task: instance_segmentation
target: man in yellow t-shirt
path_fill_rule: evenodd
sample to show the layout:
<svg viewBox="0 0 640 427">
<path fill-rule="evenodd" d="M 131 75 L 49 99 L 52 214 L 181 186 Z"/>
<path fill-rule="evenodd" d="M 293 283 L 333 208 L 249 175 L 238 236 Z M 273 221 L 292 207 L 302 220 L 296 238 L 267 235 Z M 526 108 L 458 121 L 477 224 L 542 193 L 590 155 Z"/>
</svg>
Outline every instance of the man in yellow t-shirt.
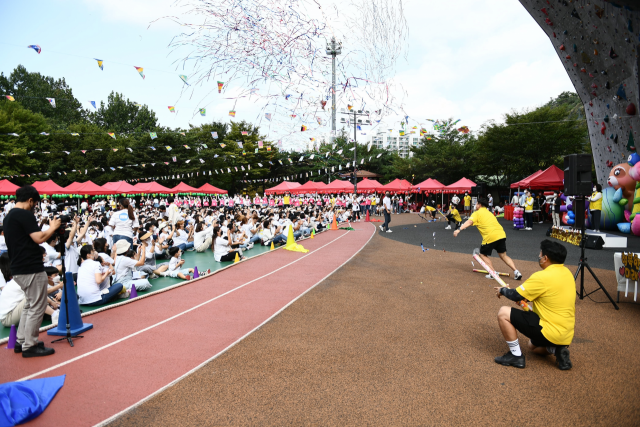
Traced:
<svg viewBox="0 0 640 427">
<path fill-rule="evenodd" d="M 567 370 L 572 368 L 568 347 L 571 343 L 574 335 L 576 289 L 573 274 L 563 265 L 567 254 L 566 248 L 560 243 L 546 239 L 541 242 L 538 260 L 542 271 L 536 272 L 520 286 L 515 289 L 496 287 L 498 299 L 502 296 L 517 302 L 525 299 L 533 303 L 533 311 L 525 311 L 505 306 L 501 307 L 498 314 L 499 326 L 510 350 L 505 355 L 495 358 L 495 362 L 506 366 L 525 367 L 525 357 L 520 348 L 517 336 L 517 330 L 529 338 L 529 349 L 536 354 L 543 355 L 555 354 L 558 369 Z"/>
<path fill-rule="evenodd" d="M 461 225 L 462 220 L 455 204 L 452 203 L 446 215 L 446 217 L 449 223 L 447 227 L 444 228 L 447 229 L 451 229 L 451 225 L 453 222 L 453 226 L 454 224 L 456 230 L 460 228 L 460 223 Z"/>
<path fill-rule="evenodd" d="M 465 192 L 464 199 L 463 197 L 464 203 L 464 208 L 465 220 L 466 218 L 467 220 L 471 210 L 471 200 L 472 200 L 471 196 L 469 196 L 468 192 Z"/>
<path fill-rule="evenodd" d="M 290 198 L 289 193 L 285 193 L 284 197 L 283 198 L 283 204 L 285 209 L 290 207 Z"/>
<path fill-rule="evenodd" d="M 532 230 L 533 220 L 533 208 L 534 200 L 531 195 L 530 191 L 526 190 L 525 193 L 525 201 L 524 206 L 525 210 L 524 214 L 525 220 L 525 230 L 530 231 Z"/>
<path fill-rule="evenodd" d="M 476 210 L 464 224 L 459 229 L 454 231 L 454 237 L 457 237 L 460 232 L 468 227 L 475 226 L 477 227 L 483 239 L 480 251 L 480 256 L 485 263 L 493 270 L 494 270 L 490 257 L 494 249 L 495 249 L 499 256 L 514 272 L 514 278 L 519 281 L 522 276 L 515 266 L 514 261 L 506 254 L 506 234 L 503 228 L 492 213 L 488 211 L 488 200 L 484 197 L 477 198 Z M 492 275 L 487 275 L 486 278 L 492 279 Z"/>
</svg>

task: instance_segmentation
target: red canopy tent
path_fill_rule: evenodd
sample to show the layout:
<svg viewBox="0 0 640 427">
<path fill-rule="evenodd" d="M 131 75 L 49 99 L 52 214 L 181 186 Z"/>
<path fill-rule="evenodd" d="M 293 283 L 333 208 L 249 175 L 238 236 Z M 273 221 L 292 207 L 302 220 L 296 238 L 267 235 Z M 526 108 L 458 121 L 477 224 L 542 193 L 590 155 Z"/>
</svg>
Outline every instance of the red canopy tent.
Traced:
<svg viewBox="0 0 640 427">
<path fill-rule="evenodd" d="M 36 188 L 41 195 L 47 194 L 45 195 L 70 194 L 64 189 L 66 188 L 61 187 L 51 180 L 45 181 L 36 181 L 31 185 Z"/>
<path fill-rule="evenodd" d="M 265 194 L 283 194 L 287 192 L 290 192 L 295 189 L 301 186 L 301 184 L 294 182 L 285 181 L 275 186 L 270 188 L 265 191 Z"/>
<path fill-rule="evenodd" d="M 227 190 L 220 189 L 208 183 L 207 183 L 199 188 L 198 187 L 198 192 L 209 194 L 228 194 Z"/>
<path fill-rule="evenodd" d="M 101 187 L 105 190 L 109 191 L 108 195 L 109 194 L 118 194 L 135 193 L 135 187 L 125 181 L 120 181 L 116 182 L 110 182 L 106 183 Z"/>
<path fill-rule="evenodd" d="M 445 189 L 445 185 L 434 179 L 428 177 L 428 179 L 418 184 L 411 186 L 411 191 L 416 192 L 421 192 L 432 193 L 441 192 Z"/>
<path fill-rule="evenodd" d="M 155 193 L 166 194 L 173 194 L 172 190 L 161 185 L 154 181 L 150 182 L 138 183 L 132 187 L 134 188 L 134 193 L 157 194 Z"/>
<path fill-rule="evenodd" d="M 296 188 L 291 191 L 293 194 L 297 194 L 316 193 L 327 186 L 322 182 L 317 182 L 309 181 Z"/>
<path fill-rule="evenodd" d="M 87 195 L 91 196 L 100 195 L 112 194 L 113 192 L 105 189 L 89 180 L 85 182 L 80 184 L 79 186 L 75 186 L 74 190 L 70 192 L 70 194 L 75 193 L 81 195 Z M 69 186 L 64 189 L 68 190 L 70 186 Z"/>
<path fill-rule="evenodd" d="M 20 188 L 20 187 L 16 185 L 5 179 L 4 179 L 0 181 L 0 195 L 7 196 L 11 195 L 15 196 L 15 193 L 16 189 Z"/>
<path fill-rule="evenodd" d="M 404 193 L 409 192 L 412 186 L 409 182 L 403 179 L 396 179 L 383 186 L 378 190 L 383 191 L 389 191 L 393 193 Z"/>
<path fill-rule="evenodd" d="M 69 186 L 64 187 L 64 189 L 66 192 L 66 194 L 73 194 L 77 193 L 77 189 L 84 183 L 81 182 L 74 182 L 68 185 Z"/>
<path fill-rule="evenodd" d="M 173 193 L 197 193 L 199 192 L 197 188 L 192 187 L 184 183 L 185 182 L 180 182 L 177 186 L 171 189 L 172 194 Z"/>
<path fill-rule="evenodd" d="M 449 193 L 454 193 L 463 192 L 467 191 L 470 192 L 472 188 L 476 186 L 474 182 L 468 179 L 463 177 L 458 181 L 450 185 L 445 187 L 443 191 Z"/>
<path fill-rule="evenodd" d="M 357 184 L 357 193 L 371 193 L 379 191 L 383 186 L 377 180 L 364 178 L 361 182 Z"/>
<path fill-rule="evenodd" d="M 339 180 L 335 180 L 328 184 L 322 189 L 317 192 L 322 193 L 337 193 L 348 192 L 353 190 L 353 185 L 348 182 Z"/>
<path fill-rule="evenodd" d="M 564 173 L 561 169 L 554 165 L 553 165 L 543 171 L 538 172 L 516 183 L 511 184 L 511 188 L 525 188 L 535 190 L 552 190 L 556 189 L 561 190 L 564 185 Z"/>
</svg>

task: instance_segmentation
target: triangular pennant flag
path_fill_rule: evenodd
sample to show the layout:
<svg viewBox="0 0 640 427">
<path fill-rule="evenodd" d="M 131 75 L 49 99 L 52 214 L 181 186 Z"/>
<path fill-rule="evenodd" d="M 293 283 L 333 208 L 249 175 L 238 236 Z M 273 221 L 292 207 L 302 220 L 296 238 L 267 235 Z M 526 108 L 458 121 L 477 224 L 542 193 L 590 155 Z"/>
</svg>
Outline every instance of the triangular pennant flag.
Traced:
<svg viewBox="0 0 640 427">
<path fill-rule="evenodd" d="M 98 59 L 94 58 L 97 62 L 98 65 L 101 70 L 103 70 L 103 60 Z"/>
<path fill-rule="evenodd" d="M 142 78 L 145 79 L 145 76 L 143 72 L 143 67 L 140 67 L 134 66 L 139 73 Z"/>
<path fill-rule="evenodd" d="M 220 81 L 218 81 L 217 83 L 218 89 L 218 91 L 220 94 L 223 87 L 224 83 Z"/>
<path fill-rule="evenodd" d="M 114 139 L 116 139 L 115 133 L 112 132 L 110 133 L 107 134 Z"/>
<path fill-rule="evenodd" d="M 53 98 L 46 98 L 49 102 L 53 108 L 57 108 L 56 107 L 55 99 Z"/>
<path fill-rule="evenodd" d="M 172 147 L 170 146 L 166 146 L 164 147 L 168 150 L 166 151 L 171 151 L 172 149 Z"/>
<path fill-rule="evenodd" d="M 155 132 L 151 132 L 149 133 L 152 140 L 157 138 L 157 133 Z M 156 149 L 154 147 L 150 147 L 154 150 Z"/>
<path fill-rule="evenodd" d="M 39 54 L 41 53 L 41 47 L 38 45 L 29 45 L 28 48 L 32 48 L 33 49 Z"/>
<path fill-rule="evenodd" d="M 200 108 L 199 111 L 200 115 L 202 116 L 206 116 L 206 108 Z"/>
<path fill-rule="evenodd" d="M 13 96 L 9 95 L 5 95 L 6 98 L 10 101 L 15 101 L 15 98 Z"/>
<path fill-rule="evenodd" d="M 187 76 L 185 75 L 179 75 L 180 79 L 186 84 L 189 85 L 187 81 Z"/>
<path fill-rule="evenodd" d="M 175 107 L 173 106 L 168 106 L 168 108 L 171 113 L 175 113 Z"/>
<path fill-rule="evenodd" d="M 211 132 L 212 137 L 213 139 L 217 139 L 218 137 L 218 136 L 217 132 Z"/>
</svg>

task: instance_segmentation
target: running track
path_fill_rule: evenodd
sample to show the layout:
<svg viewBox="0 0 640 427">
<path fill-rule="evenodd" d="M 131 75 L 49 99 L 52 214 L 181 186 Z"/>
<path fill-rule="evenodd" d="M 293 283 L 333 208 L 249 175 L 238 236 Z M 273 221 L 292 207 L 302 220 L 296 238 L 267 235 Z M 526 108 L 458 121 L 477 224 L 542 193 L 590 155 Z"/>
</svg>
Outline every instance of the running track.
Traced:
<svg viewBox="0 0 640 427">
<path fill-rule="evenodd" d="M 54 344 L 55 356 L 27 360 L 9 350 L 0 351 L 0 383 L 67 374 L 65 384 L 45 412 L 30 425 L 47 425 L 88 426 L 107 421 L 165 388 L 219 355 L 254 331 L 343 265 L 362 249 L 375 233 L 375 225 L 364 223 L 355 225 L 356 231 L 333 231 L 322 233 L 314 239 L 301 242 L 310 252 L 306 254 L 279 250 L 250 260 L 194 283 L 110 310 L 83 318 L 85 322 L 94 323 L 94 329 L 85 333 L 84 338 L 76 340 L 74 349 L 66 343 Z M 52 338 L 43 333 L 39 337 L 48 345 Z"/>
</svg>

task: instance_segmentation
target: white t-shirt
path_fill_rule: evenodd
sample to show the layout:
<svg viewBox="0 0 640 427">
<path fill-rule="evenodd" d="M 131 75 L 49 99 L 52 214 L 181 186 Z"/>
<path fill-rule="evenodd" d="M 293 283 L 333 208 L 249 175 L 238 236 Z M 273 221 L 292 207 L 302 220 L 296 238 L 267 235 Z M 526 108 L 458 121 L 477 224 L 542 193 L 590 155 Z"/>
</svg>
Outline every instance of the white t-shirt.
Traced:
<svg viewBox="0 0 640 427">
<path fill-rule="evenodd" d="M 128 270 L 135 271 L 136 265 L 138 261 L 128 257 L 122 256 L 118 256 L 116 260 L 115 278 L 114 281 L 122 284 L 126 277 L 131 278 Z"/>
<path fill-rule="evenodd" d="M 4 235 L 0 235 L 0 250 L 5 251 L 7 251 L 7 247 Z"/>
<path fill-rule="evenodd" d="M 79 256 L 79 252 L 77 244 L 74 239 L 74 241 L 65 251 L 65 255 L 64 259 L 65 269 L 68 272 L 77 273 L 79 268 L 77 263 Z"/>
<path fill-rule="evenodd" d="M 78 267 L 77 286 L 78 295 L 80 304 L 87 304 L 95 302 L 101 299 L 100 283 L 96 283 L 95 273 L 102 273 L 101 266 L 99 262 L 87 259 Z"/>
<path fill-rule="evenodd" d="M 188 238 L 188 234 L 185 230 L 179 229 L 174 233 L 173 241 L 174 239 L 174 245 L 172 246 L 177 246 L 184 243 L 187 243 Z"/>
<path fill-rule="evenodd" d="M 61 265 L 62 263 L 61 259 L 57 258 L 59 253 L 51 246 L 47 243 L 46 242 L 41 244 L 41 246 L 45 248 L 47 257 L 47 261 L 53 266 Z"/>
<path fill-rule="evenodd" d="M 225 239 L 221 237 L 217 237 L 215 240 L 214 249 L 214 257 L 217 262 L 220 262 L 221 257 L 229 253 L 230 251 L 229 246 L 229 242 Z"/>
<path fill-rule="evenodd" d="M 200 247 L 204 243 L 206 239 L 213 236 L 213 226 L 209 226 L 211 227 L 206 228 L 201 231 L 194 234 L 194 247 L 196 248 Z"/>
<path fill-rule="evenodd" d="M 181 260 L 181 257 L 174 257 L 176 256 L 172 257 L 169 263 L 169 270 L 171 270 L 172 271 L 177 269 L 178 268 L 178 264 Z"/>
<path fill-rule="evenodd" d="M 133 229 L 139 226 L 137 218 L 135 220 L 131 220 L 129 217 L 127 208 L 113 213 L 110 219 L 109 224 L 114 228 L 113 235 L 118 235 L 133 238 Z"/>
<path fill-rule="evenodd" d="M 88 203 L 86 202 L 82 202 L 81 204 L 81 208 L 82 210 L 86 210 L 88 206 Z"/>
<path fill-rule="evenodd" d="M 390 211 L 391 209 L 391 201 L 389 197 L 385 196 L 383 200 L 383 204 L 384 208 Z"/>
<path fill-rule="evenodd" d="M 3 321 L 8 313 L 14 309 L 22 300 L 26 298 L 25 294 L 21 287 L 14 280 L 10 280 L 3 289 L 2 294 L 0 294 L 0 321 Z"/>
</svg>

